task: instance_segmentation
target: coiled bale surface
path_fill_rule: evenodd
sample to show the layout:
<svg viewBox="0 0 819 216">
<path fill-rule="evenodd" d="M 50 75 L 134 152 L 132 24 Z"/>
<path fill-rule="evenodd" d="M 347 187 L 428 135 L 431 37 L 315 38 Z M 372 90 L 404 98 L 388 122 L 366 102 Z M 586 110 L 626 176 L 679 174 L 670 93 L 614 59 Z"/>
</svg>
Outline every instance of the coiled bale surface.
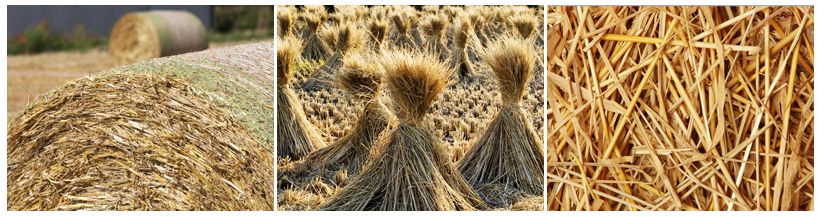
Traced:
<svg viewBox="0 0 819 216">
<path fill-rule="evenodd" d="M 259 104 L 272 102 L 272 80 L 272 54 L 272 43 L 267 42 L 161 59 L 115 69 L 72 82 L 41 97 L 9 125 L 7 186 L 9 192 L 8 203 L 11 210 L 272 210 L 274 197 L 272 139 L 272 118 L 268 127 L 263 119 L 254 119 L 254 116 L 272 116 L 272 107 L 268 111 Z"/>
</svg>

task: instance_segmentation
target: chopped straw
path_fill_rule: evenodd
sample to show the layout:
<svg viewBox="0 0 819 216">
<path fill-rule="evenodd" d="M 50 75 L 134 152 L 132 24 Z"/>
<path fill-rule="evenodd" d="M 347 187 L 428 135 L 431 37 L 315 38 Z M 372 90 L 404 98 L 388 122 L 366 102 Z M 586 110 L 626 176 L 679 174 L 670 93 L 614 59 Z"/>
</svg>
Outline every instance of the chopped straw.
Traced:
<svg viewBox="0 0 819 216">
<path fill-rule="evenodd" d="M 459 165 L 459 169 L 469 183 L 476 187 L 485 184 L 496 184 L 507 190 L 518 190 L 533 195 L 543 195 L 543 177 L 544 161 L 543 146 L 538 134 L 533 129 L 520 103 L 527 89 L 534 72 L 535 58 L 535 48 L 532 42 L 506 35 L 500 37 L 488 45 L 487 49 L 481 52 L 482 57 L 492 70 L 498 82 L 499 89 L 501 93 L 502 103 L 500 111 L 489 124 L 479 139 L 469 149 Z"/>
<path fill-rule="evenodd" d="M 381 63 L 385 69 L 385 79 L 399 123 L 387 131 L 377 140 L 375 148 L 358 178 L 343 188 L 321 207 L 325 210 L 471 210 L 486 208 L 483 202 L 458 172 L 450 160 L 447 150 L 438 138 L 434 137 L 424 117 L 432 103 L 445 86 L 451 72 L 446 65 L 431 54 L 406 51 L 388 51 L 381 57 Z"/>
<path fill-rule="evenodd" d="M 547 125 L 547 203 L 550 210 L 813 210 L 813 204 L 813 46 L 813 7 L 724 6 L 676 7 L 550 7 L 548 19 L 548 68 Z"/>
<path fill-rule="evenodd" d="M 296 94 L 289 84 L 289 80 L 293 75 L 293 68 L 301 48 L 301 44 L 299 40 L 294 38 L 282 38 L 277 41 L 277 77 L 278 75 L 277 92 L 277 155 L 280 157 L 289 157 L 293 159 L 298 159 L 319 148 L 325 145 L 315 126 L 308 121 L 301 104 Z"/>
</svg>

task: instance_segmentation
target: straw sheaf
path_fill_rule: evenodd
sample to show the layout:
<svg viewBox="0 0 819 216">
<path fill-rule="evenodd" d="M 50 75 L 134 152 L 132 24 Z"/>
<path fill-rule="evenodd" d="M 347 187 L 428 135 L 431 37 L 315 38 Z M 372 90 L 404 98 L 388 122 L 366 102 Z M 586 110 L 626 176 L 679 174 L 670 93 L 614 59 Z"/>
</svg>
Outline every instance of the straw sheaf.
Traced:
<svg viewBox="0 0 819 216">
<path fill-rule="evenodd" d="M 275 191 L 270 181 L 274 170 L 273 157 L 229 111 L 201 98 L 195 89 L 172 77 L 143 73 L 107 73 L 72 82 L 40 98 L 24 114 L 9 123 L 8 152 L 8 204 L 10 210 L 273 210 Z"/>
<path fill-rule="evenodd" d="M 305 25 L 307 31 L 309 32 L 316 33 L 327 18 L 327 14 L 315 13 L 304 13 L 306 14 L 301 14 L 300 18 Z"/>
<path fill-rule="evenodd" d="M 387 73 L 385 76 L 385 81 L 389 89 L 388 93 L 391 97 L 396 108 L 397 115 L 400 119 L 412 122 L 418 122 L 422 120 L 427 110 L 440 92 L 445 86 L 447 80 L 451 73 L 451 69 L 445 63 L 428 53 L 399 50 L 384 53 L 381 59 L 381 63 Z"/>
<path fill-rule="evenodd" d="M 508 18 L 509 22 L 514 28 L 520 37 L 527 38 L 532 38 L 537 33 L 537 29 L 539 25 L 539 18 L 533 15 L 529 14 L 518 14 Z"/>
<path fill-rule="evenodd" d="M 453 44 L 456 48 L 463 49 L 467 47 L 467 45 L 470 41 L 471 36 L 474 34 L 473 26 L 471 20 L 467 17 L 458 17 L 454 27 Z"/>
<path fill-rule="evenodd" d="M 409 32 L 413 24 L 412 25 L 413 19 L 407 14 L 395 13 L 390 16 L 390 20 L 392 21 L 395 26 L 395 29 L 401 34 L 409 34 Z"/>
<path fill-rule="evenodd" d="M 373 48 L 381 45 L 389 36 L 390 30 L 389 26 L 389 22 L 385 19 L 381 18 L 370 18 L 367 23 L 367 26 L 370 34 L 371 40 L 374 44 Z"/>
<path fill-rule="evenodd" d="M 365 47 L 367 42 L 367 37 L 365 32 L 359 27 L 351 22 L 345 22 L 331 27 L 320 34 L 324 42 L 336 52 L 342 53 L 358 51 Z"/>
<path fill-rule="evenodd" d="M 340 74 L 337 76 L 339 87 L 355 98 L 367 101 L 377 96 L 380 90 L 382 78 L 382 74 L 380 66 L 371 62 L 367 62 L 374 56 L 365 55 L 358 53 L 354 53 L 349 55 L 348 55 L 343 59 L 344 65 Z"/>
<path fill-rule="evenodd" d="M 295 27 L 295 23 L 297 16 L 296 9 L 293 7 L 287 6 L 279 7 L 277 17 L 278 24 L 279 29 L 278 30 L 279 36 L 288 36 L 293 34 L 293 30 Z"/>
<path fill-rule="evenodd" d="M 294 72 L 293 69 L 297 59 L 300 55 L 302 47 L 301 41 L 299 39 L 292 37 L 285 37 L 277 39 L 277 78 L 277 86 L 281 86 L 280 87 L 288 85 L 290 79 L 293 75 Z"/>
<path fill-rule="evenodd" d="M 448 18 L 443 15 L 431 15 L 422 23 L 421 27 L 430 38 L 429 40 L 442 40 L 446 36 L 445 32 L 450 23 Z"/>
<path fill-rule="evenodd" d="M 504 103 L 518 103 L 522 98 L 534 73 L 533 71 L 535 63 L 536 52 L 531 42 L 532 41 L 511 37 L 507 35 L 499 38 L 489 44 L 486 49 L 481 50 L 482 59 L 487 63 L 496 77 Z"/>
</svg>

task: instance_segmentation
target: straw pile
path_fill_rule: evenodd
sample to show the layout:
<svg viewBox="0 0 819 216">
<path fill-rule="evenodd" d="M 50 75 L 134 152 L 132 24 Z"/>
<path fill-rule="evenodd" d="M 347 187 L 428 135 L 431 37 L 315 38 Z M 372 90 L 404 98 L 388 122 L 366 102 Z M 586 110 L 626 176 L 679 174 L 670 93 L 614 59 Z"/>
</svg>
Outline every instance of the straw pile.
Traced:
<svg viewBox="0 0 819 216">
<path fill-rule="evenodd" d="M 377 138 L 388 126 L 394 118 L 387 108 L 381 101 L 380 90 L 382 75 L 381 68 L 369 62 L 370 56 L 355 54 L 345 58 L 344 68 L 337 78 L 339 85 L 348 95 L 354 101 L 362 103 L 363 110 L 360 112 L 358 120 L 354 124 L 352 131 L 329 146 L 320 149 L 310 154 L 303 160 L 293 165 L 290 170 L 286 167 L 278 169 L 280 173 L 279 184 L 294 185 L 301 185 L 291 181 L 313 180 L 317 176 L 327 182 L 343 186 L 344 182 L 335 181 L 337 172 L 344 172 L 345 176 L 357 176 Z"/>
<path fill-rule="evenodd" d="M 165 58 L 115 69 L 69 83 L 41 97 L 20 116 L 9 123 L 7 184 L 9 209 L 16 210 L 273 210 L 274 186 L 271 181 L 274 170 L 271 126 L 273 111 L 271 104 L 273 95 L 268 86 L 273 83 L 272 64 L 264 64 L 263 56 L 272 56 L 272 43 L 255 44 Z"/>
<path fill-rule="evenodd" d="M 497 80 L 503 103 L 499 112 L 489 124 L 481 136 L 468 150 L 459 165 L 459 169 L 469 183 L 476 187 L 483 184 L 498 184 L 508 190 L 517 190 L 534 195 L 542 195 L 544 183 L 543 178 L 543 147 L 539 134 L 534 131 L 520 103 L 534 73 L 535 51 L 531 41 L 514 38 L 510 36 L 503 36 L 489 44 L 486 50 L 482 52 L 482 56 L 494 73 Z M 507 206 L 512 203 L 502 203 Z"/>
<path fill-rule="evenodd" d="M 549 209 L 556 210 L 812 210 L 813 206 L 813 37 L 813 7 L 712 7 L 549 7 L 548 27 L 548 64 L 548 85 L 547 184 Z"/>
<path fill-rule="evenodd" d="M 296 62 L 301 45 L 300 41 L 293 38 L 278 39 L 277 56 L 277 102 L 276 104 L 278 109 L 277 114 L 277 155 L 281 157 L 289 157 L 293 159 L 298 159 L 319 148 L 325 145 L 316 129 L 307 119 L 297 96 L 289 84 L 289 80 L 293 75 L 293 68 Z"/>
<path fill-rule="evenodd" d="M 199 19 L 191 13 L 184 11 L 168 11 L 158 10 L 156 11 L 129 13 L 119 19 L 112 30 L 109 45 L 109 50 L 117 65 L 128 64 L 149 59 L 203 50 L 208 48 L 207 34 L 205 28 Z"/>
<path fill-rule="evenodd" d="M 330 200 L 323 204 L 323 210 L 472 210 L 486 207 L 479 197 L 459 174 L 450 160 L 446 149 L 429 129 L 424 117 L 428 109 L 445 85 L 449 70 L 445 64 L 429 54 L 416 53 L 404 51 L 391 51 L 383 54 L 381 61 L 386 73 L 385 79 L 399 122 L 377 141 L 376 147 L 360 176 L 340 191 Z"/>
</svg>

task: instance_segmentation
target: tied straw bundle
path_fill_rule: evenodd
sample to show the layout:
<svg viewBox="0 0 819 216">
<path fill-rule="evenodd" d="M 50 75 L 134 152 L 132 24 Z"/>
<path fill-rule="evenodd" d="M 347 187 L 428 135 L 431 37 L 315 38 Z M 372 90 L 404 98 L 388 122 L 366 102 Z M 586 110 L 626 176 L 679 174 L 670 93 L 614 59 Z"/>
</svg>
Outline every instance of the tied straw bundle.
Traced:
<svg viewBox="0 0 819 216">
<path fill-rule="evenodd" d="M 382 72 L 380 66 L 369 62 L 370 56 L 359 54 L 353 54 L 344 59 L 344 66 L 337 78 L 339 86 L 354 100 L 364 102 L 362 111 L 352 131 L 334 143 L 326 147 L 309 154 L 303 161 L 297 162 L 291 170 L 280 170 L 280 176 L 286 176 L 294 181 L 299 181 L 294 178 L 307 179 L 312 179 L 317 176 L 338 184 L 342 183 L 333 181 L 336 171 L 343 171 L 352 176 L 356 176 L 362 167 L 374 144 L 376 139 L 388 126 L 394 119 L 393 115 L 381 101 L 380 95 Z M 279 181 L 290 181 L 288 179 L 279 178 Z M 291 185 L 299 185 L 295 183 Z"/>
<path fill-rule="evenodd" d="M 485 184 L 498 184 L 505 188 L 521 191 L 533 195 L 543 195 L 543 170 L 544 166 L 543 146 L 538 134 L 532 128 L 522 108 L 520 103 L 527 89 L 534 72 L 535 58 L 535 50 L 533 42 L 508 36 L 502 36 L 490 44 L 481 54 L 494 73 L 500 90 L 503 104 L 499 112 L 489 124 L 483 135 L 470 148 L 460 162 L 459 169 L 469 183 L 476 187 Z"/>
<path fill-rule="evenodd" d="M 484 203 L 457 171 L 451 161 L 446 148 L 432 133 L 424 117 L 432 103 L 445 86 L 449 76 L 449 68 L 431 54 L 408 51 L 388 51 L 382 55 L 381 63 L 385 68 L 385 81 L 394 106 L 395 113 L 399 120 L 398 124 L 388 130 L 377 140 L 376 145 L 359 177 L 345 187 L 321 207 L 325 210 L 427 210 L 472 210 L 485 208 Z"/>
<path fill-rule="evenodd" d="M 302 28 L 302 39 L 304 42 L 304 47 L 302 51 L 302 57 L 306 60 L 315 60 L 313 61 L 324 60 L 328 56 L 331 51 L 329 46 L 320 38 L 319 31 L 323 31 L 323 26 L 328 17 L 326 12 L 323 7 L 304 7 L 302 13 L 303 13 L 299 18 L 302 22 L 304 26 Z"/>
<path fill-rule="evenodd" d="M 337 70 L 342 67 L 344 62 L 342 59 L 346 53 L 353 53 L 358 52 L 366 48 L 367 42 L 366 32 L 362 29 L 352 22 L 344 22 L 333 26 L 326 30 L 321 32 L 320 35 L 325 44 L 332 48 L 333 54 L 317 71 L 311 74 L 309 79 L 301 87 L 307 91 L 314 91 L 332 86 L 332 78 Z"/>
<path fill-rule="evenodd" d="M 293 89 L 289 86 L 289 81 L 293 74 L 293 69 L 297 60 L 299 51 L 302 47 L 300 41 L 294 38 L 283 38 L 278 40 L 277 51 L 277 104 L 278 109 L 277 116 L 277 155 L 281 157 L 287 156 L 293 159 L 298 159 L 317 149 L 325 146 L 316 128 L 308 121 L 298 97 Z"/>
<path fill-rule="evenodd" d="M 813 40 L 809 30 L 813 28 L 812 7 L 709 7 L 549 7 L 548 26 L 548 67 L 547 202 L 551 210 L 811 210 L 813 205 Z"/>
</svg>

